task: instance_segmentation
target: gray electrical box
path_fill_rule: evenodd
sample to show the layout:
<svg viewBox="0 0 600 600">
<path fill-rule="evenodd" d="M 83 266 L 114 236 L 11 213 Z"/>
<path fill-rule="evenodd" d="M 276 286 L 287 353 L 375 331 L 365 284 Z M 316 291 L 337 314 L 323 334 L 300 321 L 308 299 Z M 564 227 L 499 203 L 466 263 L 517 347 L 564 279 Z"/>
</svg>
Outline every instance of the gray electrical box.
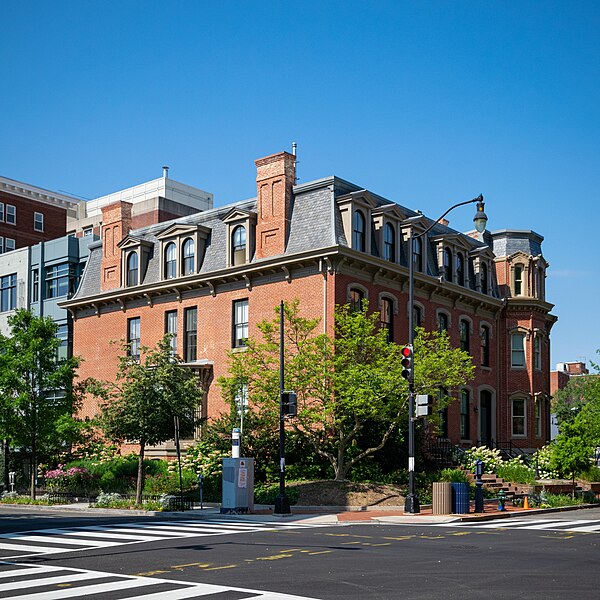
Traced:
<svg viewBox="0 0 600 600">
<path fill-rule="evenodd" d="M 224 458 L 222 464 L 222 493 L 221 514 L 230 513 L 234 514 L 243 513 L 247 513 L 254 509 L 254 458 Z"/>
</svg>

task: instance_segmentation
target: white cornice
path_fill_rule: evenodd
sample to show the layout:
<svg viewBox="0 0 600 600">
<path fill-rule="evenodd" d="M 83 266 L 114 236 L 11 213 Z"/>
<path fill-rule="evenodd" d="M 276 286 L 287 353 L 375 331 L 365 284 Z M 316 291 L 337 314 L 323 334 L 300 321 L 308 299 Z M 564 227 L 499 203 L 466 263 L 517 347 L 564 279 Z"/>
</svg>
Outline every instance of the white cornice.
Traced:
<svg viewBox="0 0 600 600">
<path fill-rule="evenodd" d="M 76 208 L 84 201 L 67 195 L 51 191 L 4 177 L 0 177 L 0 191 L 27 198 L 46 204 L 60 207 L 65 209 Z"/>
</svg>

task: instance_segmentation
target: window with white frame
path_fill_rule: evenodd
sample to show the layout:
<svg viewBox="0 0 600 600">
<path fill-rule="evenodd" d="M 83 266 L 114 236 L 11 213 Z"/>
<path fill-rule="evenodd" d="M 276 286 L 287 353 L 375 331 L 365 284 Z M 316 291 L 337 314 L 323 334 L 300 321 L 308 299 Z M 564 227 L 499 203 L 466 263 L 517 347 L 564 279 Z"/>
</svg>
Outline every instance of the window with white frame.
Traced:
<svg viewBox="0 0 600 600">
<path fill-rule="evenodd" d="M 6 207 L 5 223 L 10 224 L 16 225 L 16 206 L 7 204 Z"/>
<path fill-rule="evenodd" d="M 423 246 L 421 238 L 413 238 L 413 269 L 416 271 L 422 272 L 424 263 L 423 256 Z"/>
<path fill-rule="evenodd" d="M 176 309 L 171 311 L 165 311 L 165 334 L 171 335 L 169 340 L 170 348 L 170 352 L 172 356 L 177 355 L 177 313 Z"/>
<path fill-rule="evenodd" d="M 5 252 L 9 252 L 15 250 L 16 244 L 14 238 L 10 238 L 6 237 L 4 241 L 4 250 Z"/>
<path fill-rule="evenodd" d="M 233 301 L 233 335 L 232 346 L 235 348 L 245 347 L 247 342 L 248 334 L 248 299 Z"/>
<path fill-rule="evenodd" d="M 93 235 L 93 227 L 83 228 L 83 236 L 85 237 L 89 237 Z"/>
<path fill-rule="evenodd" d="M 5 218 L 5 204 L 2 202 L 0 202 L 0 222 L 4 222 Z"/>
<path fill-rule="evenodd" d="M 517 332 L 511 335 L 511 366 L 514 368 L 524 368 L 526 364 L 525 361 L 525 334 Z"/>
<path fill-rule="evenodd" d="M 39 269 L 34 269 L 32 272 L 32 302 L 39 302 Z"/>
<path fill-rule="evenodd" d="M 135 361 L 140 361 L 140 344 L 141 340 L 140 335 L 140 317 L 136 317 L 128 319 L 127 324 L 127 333 L 128 355 L 132 357 Z"/>
<path fill-rule="evenodd" d="M 523 398 L 513 398 L 511 403 L 512 407 L 512 436 L 526 436 L 526 400 Z"/>
<path fill-rule="evenodd" d="M 183 244 L 182 261 L 183 271 L 183 275 L 189 275 L 195 273 L 195 246 L 193 238 L 187 238 Z"/>
<path fill-rule="evenodd" d="M 9 274 L 11 275 L 4 276 L 0 278 L 0 311 L 2 312 L 16 309 L 17 283 L 17 278 L 16 274 Z"/>
<path fill-rule="evenodd" d="M 517 297 L 517 295 L 522 295 L 523 291 L 523 264 L 517 264 L 514 268 L 514 293 Z"/>
<path fill-rule="evenodd" d="M 242 225 L 237 225 L 232 232 L 232 238 L 231 242 L 232 246 L 232 255 L 233 259 L 232 262 L 233 266 L 241 265 L 246 263 L 246 254 L 247 238 L 246 227 Z"/>
<path fill-rule="evenodd" d="M 164 279 L 177 278 L 177 252 L 176 245 L 173 241 L 167 244 L 164 253 Z"/>
<path fill-rule="evenodd" d="M 0 236 L 0 254 L 3 254 L 4 252 L 4 237 Z"/>
<path fill-rule="evenodd" d="M 34 230 L 39 232 L 43 232 L 44 230 L 44 217 L 43 213 L 35 212 L 34 213 Z"/>
</svg>

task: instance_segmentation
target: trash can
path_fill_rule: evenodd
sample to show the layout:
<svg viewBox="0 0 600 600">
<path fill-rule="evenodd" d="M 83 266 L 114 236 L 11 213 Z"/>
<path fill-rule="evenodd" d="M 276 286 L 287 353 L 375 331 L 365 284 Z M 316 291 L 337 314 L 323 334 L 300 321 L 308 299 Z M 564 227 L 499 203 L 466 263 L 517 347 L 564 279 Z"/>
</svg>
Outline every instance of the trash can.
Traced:
<svg viewBox="0 0 600 600">
<path fill-rule="evenodd" d="M 434 482 L 433 485 L 432 501 L 433 501 L 432 511 L 434 515 L 442 515 L 451 514 L 452 510 L 452 491 L 451 484 L 447 482 Z"/>
<path fill-rule="evenodd" d="M 451 484 L 452 488 L 452 498 L 453 514 L 465 514 L 469 513 L 469 505 L 470 501 L 469 494 L 469 483 L 455 482 Z"/>
</svg>

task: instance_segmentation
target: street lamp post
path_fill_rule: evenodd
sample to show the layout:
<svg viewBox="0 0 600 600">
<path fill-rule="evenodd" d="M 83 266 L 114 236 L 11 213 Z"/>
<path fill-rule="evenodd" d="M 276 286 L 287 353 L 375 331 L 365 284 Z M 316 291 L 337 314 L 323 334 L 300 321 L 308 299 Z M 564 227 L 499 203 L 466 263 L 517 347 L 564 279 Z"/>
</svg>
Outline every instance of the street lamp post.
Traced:
<svg viewBox="0 0 600 600">
<path fill-rule="evenodd" d="M 409 249 L 408 253 L 409 271 L 409 313 L 408 317 L 409 331 L 409 337 L 408 344 L 413 348 L 414 338 L 414 241 L 424 236 L 442 219 L 455 208 L 477 202 L 477 210 L 473 220 L 477 231 L 481 233 L 485 230 L 487 219 L 484 209 L 483 194 L 473 199 L 453 205 L 436 221 L 432 222 L 430 226 L 422 232 L 415 236 L 412 226 L 408 233 Z M 418 497 L 415 491 L 415 412 L 414 367 L 411 371 L 408 379 L 409 395 L 409 419 L 408 454 L 409 484 L 409 492 L 405 500 L 405 512 L 413 514 L 420 512 Z"/>
</svg>

